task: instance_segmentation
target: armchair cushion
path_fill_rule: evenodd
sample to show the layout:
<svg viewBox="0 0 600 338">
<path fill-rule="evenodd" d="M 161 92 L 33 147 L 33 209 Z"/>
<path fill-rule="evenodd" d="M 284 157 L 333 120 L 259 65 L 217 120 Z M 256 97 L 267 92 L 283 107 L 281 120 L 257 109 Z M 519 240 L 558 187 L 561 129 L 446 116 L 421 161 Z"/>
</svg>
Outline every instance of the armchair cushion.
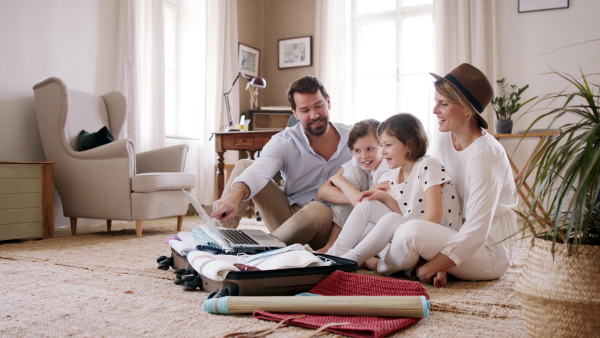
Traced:
<svg viewBox="0 0 600 338">
<path fill-rule="evenodd" d="M 97 147 L 115 141 L 112 135 L 106 126 L 103 126 L 99 131 L 95 132 L 89 133 L 84 130 L 79 133 L 77 140 L 77 150 L 82 151 L 88 150 Z"/>
<path fill-rule="evenodd" d="M 167 173 L 162 173 L 159 172 L 155 173 L 150 173 L 138 174 L 132 177 L 131 181 L 132 185 L 132 191 L 135 193 L 146 193 L 167 190 L 176 190 L 185 189 L 189 190 L 195 187 L 196 181 L 196 177 L 194 174 L 186 173 L 175 173 L 171 172 Z"/>
<path fill-rule="evenodd" d="M 183 172 L 188 149 L 188 145 L 177 145 L 148 151 L 136 154 L 136 173 L 166 172 Z"/>
</svg>

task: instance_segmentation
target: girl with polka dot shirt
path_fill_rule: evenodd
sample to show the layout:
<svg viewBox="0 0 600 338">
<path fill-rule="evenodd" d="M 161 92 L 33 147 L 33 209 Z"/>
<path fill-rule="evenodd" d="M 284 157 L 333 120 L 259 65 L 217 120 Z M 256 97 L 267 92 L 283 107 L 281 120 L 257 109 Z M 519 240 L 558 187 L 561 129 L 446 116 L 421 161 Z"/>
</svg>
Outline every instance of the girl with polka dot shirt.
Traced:
<svg viewBox="0 0 600 338">
<path fill-rule="evenodd" d="M 389 118 L 380 125 L 378 131 L 379 140 L 384 158 L 393 172 L 389 190 L 372 189 L 362 193 L 357 204 L 348 218 L 345 225 L 334 244 L 327 253 L 358 261 L 359 266 L 377 253 L 381 256 L 387 254 L 387 248 L 397 229 L 406 222 L 413 219 L 423 220 L 443 225 L 458 231 L 462 225 L 461 208 L 456 190 L 448 173 L 439 161 L 425 154 L 428 146 L 427 136 L 421 123 L 414 115 L 407 113 L 400 113 Z M 378 222 L 383 216 L 393 212 L 396 217 L 394 223 L 379 224 Z M 374 228 L 368 225 L 375 224 Z"/>
</svg>

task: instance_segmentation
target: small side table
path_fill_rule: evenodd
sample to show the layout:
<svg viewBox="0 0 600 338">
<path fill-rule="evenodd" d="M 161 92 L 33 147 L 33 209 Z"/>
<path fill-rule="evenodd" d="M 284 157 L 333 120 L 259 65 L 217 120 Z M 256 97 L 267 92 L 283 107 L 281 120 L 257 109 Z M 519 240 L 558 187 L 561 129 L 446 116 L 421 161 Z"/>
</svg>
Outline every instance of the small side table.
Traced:
<svg viewBox="0 0 600 338">
<path fill-rule="evenodd" d="M 54 162 L 8 162 L 0 161 L 0 241 L 6 240 L 19 239 L 50 238 L 54 237 L 54 187 L 53 176 Z"/>
<path fill-rule="evenodd" d="M 246 151 L 250 159 L 254 159 L 254 155 L 256 151 L 261 151 L 272 136 L 280 132 L 282 130 L 261 130 L 259 131 L 248 131 L 226 132 L 218 132 L 212 133 L 216 136 L 215 145 L 215 150 L 218 156 L 217 169 L 216 175 L 217 181 L 217 194 L 216 199 L 220 198 L 224 189 L 225 182 L 224 181 L 224 151 L 231 150 Z"/>
</svg>

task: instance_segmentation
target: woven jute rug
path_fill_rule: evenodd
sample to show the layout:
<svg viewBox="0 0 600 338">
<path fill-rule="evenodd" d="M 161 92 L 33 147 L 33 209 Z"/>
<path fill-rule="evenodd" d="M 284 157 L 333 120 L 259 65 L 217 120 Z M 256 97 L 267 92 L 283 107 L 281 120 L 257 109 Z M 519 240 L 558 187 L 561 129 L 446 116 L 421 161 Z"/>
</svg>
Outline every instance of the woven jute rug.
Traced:
<svg viewBox="0 0 600 338">
<path fill-rule="evenodd" d="M 276 323 L 257 319 L 249 315 L 221 315 L 207 314 L 201 307 L 208 294 L 201 291 L 186 292 L 172 282 L 174 278 L 172 271 L 157 270 L 156 258 L 162 255 L 169 255 L 170 249 L 163 241 L 166 236 L 176 234 L 174 218 L 145 223 L 142 238 L 135 238 L 135 225 L 112 226 L 118 230 L 107 233 L 102 226 L 74 236 L 66 235 L 50 239 L 30 241 L 0 242 L 0 273 L 2 284 L 0 291 L 0 337 L 129 337 L 136 336 L 159 337 L 221 337 L 232 332 L 260 330 L 273 327 Z M 392 336 L 429 337 L 435 336 L 466 337 L 513 337 L 526 336 L 525 327 L 513 286 L 523 267 L 527 243 L 523 242 L 519 247 L 516 264 L 499 280 L 482 282 L 453 281 L 445 288 L 425 287 L 431 298 L 431 316 L 415 325 Z M 293 326 L 285 326 L 268 337 L 299 337 L 311 334 L 311 330 Z M 197 217 L 186 217 L 183 229 L 189 231 L 202 222 Z M 262 227 L 261 223 L 244 218 L 242 227 Z M 374 274 L 370 271 L 360 269 L 359 273 Z M 338 336 L 326 333 L 324 337 Z"/>
</svg>

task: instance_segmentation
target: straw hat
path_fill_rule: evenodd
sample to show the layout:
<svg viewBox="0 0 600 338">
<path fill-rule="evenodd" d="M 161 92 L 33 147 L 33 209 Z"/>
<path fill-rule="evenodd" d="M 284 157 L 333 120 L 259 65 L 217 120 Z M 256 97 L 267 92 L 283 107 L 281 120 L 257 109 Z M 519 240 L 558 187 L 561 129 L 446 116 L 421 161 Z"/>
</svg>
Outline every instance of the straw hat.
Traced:
<svg viewBox="0 0 600 338">
<path fill-rule="evenodd" d="M 487 129 L 488 125 L 481 115 L 486 106 L 490 103 L 493 97 L 493 89 L 491 84 L 485 75 L 480 70 L 468 63 L 463 63 L 454 69 L 444 77 L 431 73 L 429 74 L 438 80 L 447 81 L 464 94 L 467 99 L 479 114 L 476 115 L 479 124 L 482 128 Z"/>
</svg>

